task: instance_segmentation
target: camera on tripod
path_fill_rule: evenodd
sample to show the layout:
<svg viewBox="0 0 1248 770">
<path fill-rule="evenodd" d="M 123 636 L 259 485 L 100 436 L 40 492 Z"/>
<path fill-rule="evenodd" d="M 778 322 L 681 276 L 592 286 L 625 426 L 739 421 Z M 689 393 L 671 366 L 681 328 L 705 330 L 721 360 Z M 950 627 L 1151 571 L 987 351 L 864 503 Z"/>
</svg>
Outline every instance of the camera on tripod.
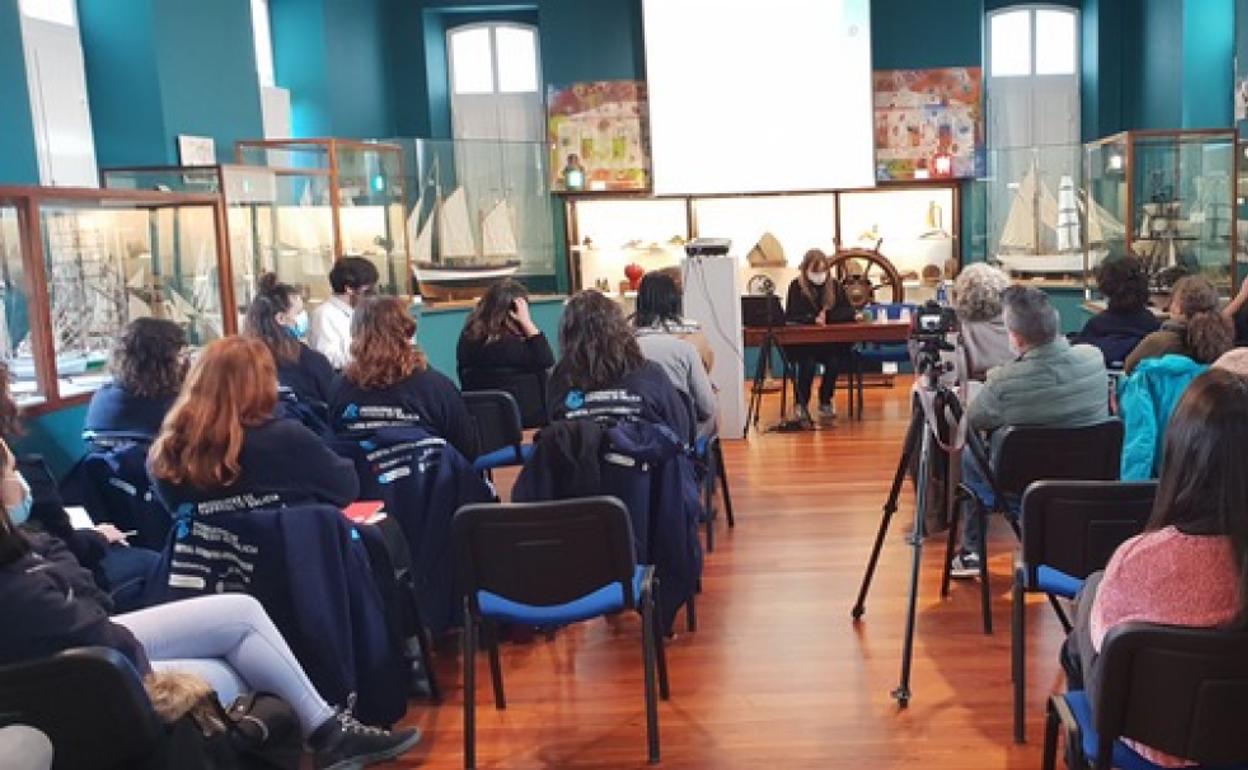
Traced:
<svg viewBox="0 0 1248 770">
<path fill-rule="evenodd" d="M 939 304 L 934 300 L 930 300 L 918 307 L 912 317 L 911 322 L 910 339 L 916 342 L 923 343 L 933 342 L 946 343 L 947 335 L 955 331 L 957 327 L 957 318 L 953 309 Z"/>
</svg>

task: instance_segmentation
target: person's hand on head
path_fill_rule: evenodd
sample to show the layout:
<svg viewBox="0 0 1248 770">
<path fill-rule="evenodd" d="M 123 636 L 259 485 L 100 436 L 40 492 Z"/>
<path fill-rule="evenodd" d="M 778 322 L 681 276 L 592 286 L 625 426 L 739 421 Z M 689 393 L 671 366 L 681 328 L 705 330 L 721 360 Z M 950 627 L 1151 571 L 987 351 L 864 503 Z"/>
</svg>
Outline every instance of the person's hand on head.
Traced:
<svg viewBox="0 0 1248 770">
<path fill-rule="evenodd" d="M 529 337 L 537 335 L 540 331 L 532 320 L 527 299 L 523 297 L 518 297 L 512 301 L 509 317 L 518 325 L 520 330 L 525 337 Z"/>
</svg>

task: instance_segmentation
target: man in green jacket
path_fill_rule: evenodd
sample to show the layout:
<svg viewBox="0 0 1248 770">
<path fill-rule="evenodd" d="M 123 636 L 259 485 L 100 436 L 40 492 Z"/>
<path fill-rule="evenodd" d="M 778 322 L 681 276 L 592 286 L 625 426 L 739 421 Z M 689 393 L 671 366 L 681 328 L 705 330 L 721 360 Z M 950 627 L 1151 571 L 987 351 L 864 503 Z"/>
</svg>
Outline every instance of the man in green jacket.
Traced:
<svg viewBox="0 0 1248 770">
<path fill-rule="evenodd" d="M 1071 345 L 1059 333 L 1060 317 L 1044 292 L 1034 287 L 1014 286 L 1003 292 L 1004 318 L 1015 360 L 990 370 L 983 387 L 968 406 L 967 419 L 971 428 L 986 433 L 1008 425 L 1055 427 L 1083 427 L 1108 420 L 1108 376 L 1103 357 L 1097 348 L 1087 345 Z M 973 516 L 965 510 L 961 553 L 954 557 L 951 571 L 952 577 L 971 578 L 979 575 L 979 552 L 982 535 Z M 991 505 L 994 497 L 970 451 L 963 453 L 963 481 Z M 1017 512 L 1019 501 L 1009 500 L 1010 510 Z"/>
</svg>

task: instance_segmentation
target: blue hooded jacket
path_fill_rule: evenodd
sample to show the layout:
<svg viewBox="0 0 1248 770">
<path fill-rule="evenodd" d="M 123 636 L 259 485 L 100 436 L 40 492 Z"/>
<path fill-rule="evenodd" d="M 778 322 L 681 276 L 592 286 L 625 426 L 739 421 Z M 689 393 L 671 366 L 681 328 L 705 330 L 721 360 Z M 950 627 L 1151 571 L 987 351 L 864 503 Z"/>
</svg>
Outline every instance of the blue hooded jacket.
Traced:
<svg viewBox="0 0 1248 770">
<path fill-rule="evenodd" d="M 1158 478 L 1166 427 L 1172 413 L 1191 381 L 1207 370 L 1209 365 L 1200 364 L 1183 355 L 1169 354 L 1162 357 L 1142 360 L 1120 387 L 1119 398 L 1119 411 L 1124 423 L 1125 436 L 1121 464 L 1121 480 L 1126 481 L 1138 481 Z"/>
</svg>

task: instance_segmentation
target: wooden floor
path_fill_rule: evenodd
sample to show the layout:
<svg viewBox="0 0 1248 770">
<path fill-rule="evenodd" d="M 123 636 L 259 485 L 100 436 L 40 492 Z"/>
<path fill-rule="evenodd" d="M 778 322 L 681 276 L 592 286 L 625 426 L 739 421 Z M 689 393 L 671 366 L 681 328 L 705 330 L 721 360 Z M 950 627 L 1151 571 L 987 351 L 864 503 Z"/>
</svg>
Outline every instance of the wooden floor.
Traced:
<svg viewBox="0 0 1248 770">
<path fill-rule="evenodd" d="M 898 681 L 911 552 L 903 538 L 911 524 L 912 498 L 908 490 L 887 542 L 865 617 L 856 625 L 849 616 L 905 432 L 908 383 L 901 381 L 893 388 L 868 390 L 866 420 L 810 434 L 753 434 L 749 440 L 725 442 L 738 525 L 730 532 L 721 521 L 716 550 L 707 556 L 697 633 L 681 633 L 668 649 L 673 698 L 659 706 L 664 768 L 1039 768 L 1044 699 L 1059 682 L 1056 659 L 1061 633 L 1052 612 L 1039 601 L 1028 605 L 1029 744 L 1016 748 L 1011 741 L 1008 585 L 1013 546 L 1002 524 L 993 537 L 994 637 L 981 634 L 976 583 L 957 584 L 944 603 L 937 594 L 943 541 L 929 540 L 924 552 L 910 707 L 901 711 L 888 694 Z M 504 713 L 493 708 L 484 656 L 478 678 L 478 766 L 484 768 L 605 768 L 646 766 L 638 621 L 631 616 L 613 625 L 600 620 L 557 634 L 556 640 L 504 645 L 503 668 L 509 702 Z M 437 663 L 447 699 L 439 708 L 415 701 L 406 720 L 425 731 L 424 743 L 401 767 L 462 767 L 462 680 L 458 656 L 444 651 Z M 770 401 L 763 418 L 774 419 L 776 404 Z"/>
</svg>

